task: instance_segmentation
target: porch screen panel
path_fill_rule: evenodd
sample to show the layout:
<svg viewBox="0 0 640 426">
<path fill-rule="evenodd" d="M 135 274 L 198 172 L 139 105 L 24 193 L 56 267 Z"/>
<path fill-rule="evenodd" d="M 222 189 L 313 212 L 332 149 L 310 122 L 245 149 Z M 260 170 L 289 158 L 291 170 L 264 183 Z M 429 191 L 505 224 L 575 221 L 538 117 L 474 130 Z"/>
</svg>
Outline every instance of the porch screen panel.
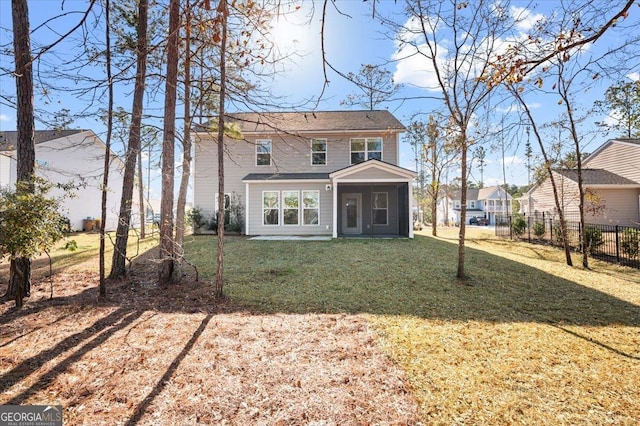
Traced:
<svg viewBox="0 0 640 426">
<path fill-rule="evenodd" d="M 373 221 L 374 225 L 388 225 L 388 192 L 373 192 Z"/>
</svg>

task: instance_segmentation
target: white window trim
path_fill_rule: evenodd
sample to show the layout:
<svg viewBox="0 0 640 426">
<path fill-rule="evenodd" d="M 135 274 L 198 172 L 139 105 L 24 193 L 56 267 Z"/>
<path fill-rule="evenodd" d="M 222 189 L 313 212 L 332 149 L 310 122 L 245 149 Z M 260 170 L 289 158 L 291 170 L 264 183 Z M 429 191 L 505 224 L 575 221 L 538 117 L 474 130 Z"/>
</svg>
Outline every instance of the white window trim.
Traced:
<svg viewBox="0 0 640 426">
<path fill-rule="evenodd" d="M 280 198 L 281 198 L 281 222 L 282 226 L 286 227 L 301 226 L 301 219 L 300 215 L 301 207 L 301 203 L 300 190 L 282 190 Z M 284 221 L 285 216 L 284 214 L 285 210 L 293 210 L 293 208 L 287 208 L 285 205 L 285 193 L 296 193 L 298 200 L 297 215 L 297 219 L 298 219 L 296 224 L 288 224 Z"/>
<path fill-rule="evenodd" d="M 281 222 L 281 196 L 280 191 L 274 190 L 270 191 L 266 190 L 262 192 L 261 203 L 262 225 L 264 226 L 271 227 L 280 226 Z M 266 210 L 264 203 L 264 199 L 265 193 L 278 193 L 278 215 L 277 215 L 279 223 L 275 224 L 265 224 L 265 211 Z M 270 208 L 269 210 L 274 210 Z"/>
<path fill-rule="evenodd" d="M 350 138 L 349 143 L 349 149 L 350 147 L 349 155 L 349 159 L 350 165 L 358 164 L 360 163 L 352 163 L 352 153 L 357 152 L 355 153 L 364 152 L 364 161 L 368 161 L 369 152 L 380 152 L 380 161 L 383 161 L 384 157 L 384 138 L 380 137 L 363 137 L 359 138 Z M 352 141 L 355 139 L 364 139 L 364 151 L 352 151 Z M 368 146 L 368 142 L 373 139 L 380 140 L 380 151 L 369 151 Z"/>
<path fill-rule="evenodd" d="M 256 139 L 255 155 L 255 165 L 259 167 L 267 166 L 271 166 L 272 164 L 273 148 L 273 143 L 271 139 Z M 258 155 L 265 155 L 265 153 L 261 153 L 259 152 L 259 148 L 264 142 L 268 142 L 269 144 L 269 164 L 258 164 Z"/>
<path fill-rule="evenodd" d="M 313 167 L 324 166 L 328 165 L 328 142 L 326 138 L 313 138 L 310 142 L 310 165 Z M 324 143 L 325 149 L 323 153 L 325 154 L 325 160 L 324 164 L 314 164 L 313 161 L 313 155 L 315 151 L 313 149 L 313 145 L 314 141 L 323 141 Z M 323 152 L 319 151 L 315 153 L 321 153 Z"/>
<path fill-rule="evenodd" d="M 375 206 L 372 206 L 373 214 L 372 222 L 374 226 L 388 226 L 389 224 L 389 193 L 387 192 L 374 192 L 373 191 L 372 196 L 374 199 L 376 194 L 385 194 L 386 196 L 386 206 L 384 209 L 380 208 L 375 208 Z M 374 223 L 375 217 L 375 211 L 377 210 L 385 210 L 386 213 L 385 218 L 386 220 L 384 224 L 380 223 Z"/>
<path fill-rule="evenodd" d="M 461 202 L 459 201 L 454 201 L 454 208 L 459 209 L 461 204 Z"/>
<path fill-rule="evenodd" d="M 320 209 L 321 199 L 319 190 L 301 190 L 300 204 L 301 212 L 301 226 L 306 226 L 313 227 L 320 226 L 320 214 L 321 210 Z M 304 203 L 304 192 L 313 192 L 317 193 L 317 197 L 318 203 L 317 207 L 313 208 L 305 208 Z M 304 224 L 304 210 L 317 210 L 318 214 L 318 224 Z"/>
</svg>

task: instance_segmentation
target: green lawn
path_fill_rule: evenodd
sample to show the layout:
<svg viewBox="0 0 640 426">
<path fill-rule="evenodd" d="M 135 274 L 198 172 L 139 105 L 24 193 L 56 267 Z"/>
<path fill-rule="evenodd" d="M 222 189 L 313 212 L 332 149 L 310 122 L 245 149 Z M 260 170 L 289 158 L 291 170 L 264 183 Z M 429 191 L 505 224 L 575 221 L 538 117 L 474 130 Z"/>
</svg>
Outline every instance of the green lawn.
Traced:
<svg viewBox="0 0 640 426">
<path fill-rule="evenodd" d="M 384 350 L 404 369 L 428 424 L 506 424 L 521 423 L 584 424 L 633 424 L 640 414 L 637 396 L 640 389 L 640 272 L 593 261 L 593 270 L 566 267 L 558 249 L 500 240 L 480 230 L 470 230 L 466 253 L 467 282 L 456 281 L 457 248 L 455 230 L 442 230 L 443 238 L 432 238 L 425 233 L 412 240 L 257 241 L 230 237 L 225 244 L 225 292 L 235 304 L 261 313 L 332 313 L 367 314 Z M 216 237 L 196 236 L 187 243 L 187 257 L 198 266 L 202 278 L 215 280 Z"/>
</svg>

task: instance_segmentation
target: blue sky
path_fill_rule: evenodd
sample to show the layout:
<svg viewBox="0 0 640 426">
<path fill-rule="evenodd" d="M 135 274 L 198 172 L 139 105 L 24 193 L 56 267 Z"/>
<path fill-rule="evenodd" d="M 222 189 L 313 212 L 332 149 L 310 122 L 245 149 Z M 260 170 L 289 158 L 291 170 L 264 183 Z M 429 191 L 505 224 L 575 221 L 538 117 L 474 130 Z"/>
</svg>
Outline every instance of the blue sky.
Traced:
<svg viewBox="0 0 640 426">
<path fill-rule="evenodd" d="M 402 94 L 407 97 L 422 97 L 430 95 L 429 91 L 414 85 L 426 76 L 424 63 L 391 61 L 397 52 L 393 41 L 383 34 L 384 28 L 371 17 L 371 3 L 358 0 L 337 0 L 339 11 L 330 3 L 326 25 L 326 54 L 332 64 L 344 73 L 357 72 L 362 64 L 384 64 L 396 77 L 396 82 L 406 84 Z M 286 71 L 273 82 L 273 93 L 287 97 L 293 103 L 318 97 L 322 91 L 324 83 L 320 53 L 320 34 L 321 2 L 303 2 L 304 7 L 294 14 L 282 16 L 275 23 L 275 36 L 280 48 L 300 53 L 295 60 L 283 65 Z M 505 155 L 506 176 L 503 176 L 499 140 L 491 144 L 494 149 L 488 149 L 487 164 L 483 175 L 485 186 L 502 183 L 505 178 L 508 183 L 522 185 L 528 183 L 523 153 L 525 133 L 507 135 Z M 346 108 L 339 103 L 356 90 L 354 86 L 328 69 L 329 82 L 317 109 L 336 110 Z M 391 102 L 382 106 L 392 111 L 405 125 L 415 113 L 429 113 L 442 107 L 436 100 L 422 99 Z M 31 25 L 32 29 L 62 11 L 60 0 L 30 1 Z M 555 121 L 559 115 L 556 95 L 551 94 L 527 100 L 542 121 Z M 11 43 L 10 0 L 0 0 L 0 44 Z M 595 87 L 580 94 L 579 106 L 590 109 L 594 100 L 600 98 L 603 91 L 620 76 L 612 76 L 610 82 L 605 78 Z M 60 94 L 51 94 L 47 108 L 60 108 L 81 109 L 83 101 Z M 0 103 L 0 130 L 15 130 L 15 110 Z M 513 107 L 508 103 L 495 104 L 495 121 L 486 125 L 499 126 L 502 119 L 509 121 L 513 118 Z M 413 152 L 404 142 L 401 149 L 401 166 L 413 169 Z M 399 11 L 403 2 L 383 1 L 376 2 L 378 10 L 385 13 Z M 529 14 L 532 19 L 547 14 L 555 2 L 540 2 Z M 91 128 L 100 134 L 105 131 L 97 119 L 74 122 L 74 127 Z M 585 142 L 585 150 L 592 151 L 611 136 L 595 135 Z M 130 109 L 130 88 L 117 88 L 117 95 L 126 109 Z M 1 75 L 0 86 L 3 92 L 11 92 L 15 82 L 8 75 Z M 75 0 L 65 0 L 64 11 L 83 9 L 87 2 Z M 34 40 L 44 43 L 53 37 L 51 30 L 40 29 L 34 36 Z M 62 31 L 78 18 L 72 15 L 65 21 L 59 21 L 52 30 Z M 480 181 L 480 173 L 476 167 L 472 171 L 471 181 Z M 592 52 L 608 43 L 603 39 L 593 48 Z M 607 36 L 613 42 L 621 35 L 614 32 Z M 44 98 L 36 96 L 36 103 L 44 108 Z M 530 2 L 514 1 L 515 6 L 522 7 Z M 632 16 L 628 19 L 638 21 L 638 16 Z M 632 13 L 640 14 L 636 7 Z"/>
</svg>

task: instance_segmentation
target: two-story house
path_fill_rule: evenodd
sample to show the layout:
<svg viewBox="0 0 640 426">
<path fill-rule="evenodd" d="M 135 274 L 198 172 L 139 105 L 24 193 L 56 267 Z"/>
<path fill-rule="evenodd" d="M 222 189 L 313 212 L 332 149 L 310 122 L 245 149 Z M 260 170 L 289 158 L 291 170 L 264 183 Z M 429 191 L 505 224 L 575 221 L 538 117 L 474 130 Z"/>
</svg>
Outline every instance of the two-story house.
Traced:
<svg viewBox="0 0 640 426">
<path fill-rule="evenodd" d="M 413 237 L 411 214 L 412 197 L 411 184 L 417 173 L 399 166 L 400 134 L 406 129 L 389 111 L 330 111 L 308 112 L 235 113 L 227 115 L 225 125 L 238 130 L 241 136 L 225 138 L 225 195 L 242 203 L 245 211 L 244 230 L 245 235 L 325 235 L 334 237 L 351 236 L 394 236 Z M 217 208 L 218 177 L 216 132 L 201 126 L 195 129 L 194 178 L 194 206 L 200 208 L 204 214 L 213 215 Z"/>
<path fill-rule="evenodd" d="M 637 226 L 640 222 L 640 139 L 613 139 L 604 143 L 584 160 L 582 172 L 583 187 L 586 193 L 585 206 L 586 219 L 589 223 L 600 224 L 614 224 L 628 226 Z M 551 180 L 547 177 L 544 181 L 533 186 L 520 200 L 521 212 L 527 215 L 553 214 L 557 211 Z M 560 204 L 565 214 L 577 216 L 579 212 L 578 179 L 577 170 L 556 169 L 552 171 L 557 187 Z"/>
<path fill-rule="evenodd" d="M 512 196 L 500 186 L 491 186 L 479 189 L 468 189 L 466 200 L 467 224 L 472 217 L 481 217 L 486 219 L 490 225 L 495 225 L 496 221 L 496 216 L 506 215 L 511 213 Z M 461 191 L 458 189 L 446 192 L 444 197 L 438 202 L 438 219 L 439 223 L 447 223 L 450 225 L 456 225 L 460 223 L 461 209 Z"/>
<path fill-rule="evenodd" d="M 62 198 L 60 213 L 69 219 L 71 230 L 83 230 L 86 218 L 99 219 L 101 215 L 102 184 L 104 167 L 105 144 L 92 130 L 37 130 L 34 135 L 35 145 L 36 175 L 56 184 L 70 184 L 76 187 L 72 195 L 60 188 L 55 187 L 50 191 L 50 196 Z M 10 187 L 15 184 L 17 176 L 17 154 L 16 149 L 17 131 L 1 131 L 0 136 L 0 186 Z M 123 178 L 124 164 L 115 154 L 111 154 L 108 195 L 107 220 L 105 225 L 107 230 L 115 229 L 117 225 Z"/>
</svg>

